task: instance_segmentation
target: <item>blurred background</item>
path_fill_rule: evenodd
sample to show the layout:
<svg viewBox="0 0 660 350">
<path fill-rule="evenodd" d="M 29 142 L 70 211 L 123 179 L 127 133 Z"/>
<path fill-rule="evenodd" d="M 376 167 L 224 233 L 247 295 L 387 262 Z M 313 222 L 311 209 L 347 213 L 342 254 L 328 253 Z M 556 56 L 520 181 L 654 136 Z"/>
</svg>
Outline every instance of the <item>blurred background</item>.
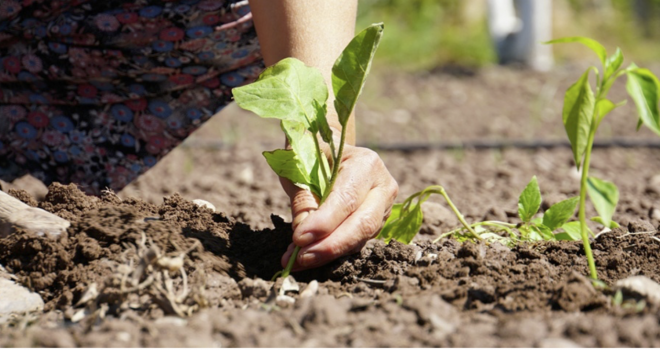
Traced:
<svg viewBox="0 0 660 350">
<path fill-rule="evenodd" d="M 498 57 L 489 33 L 488 12 L 490 3 L 507 3 L 509 0 L 359 0 L 358 28 L 362 28 L 374 22 L 385 22 L 387 33 L 384 37 L 376 59 L 383 64 L 409 71 L 433 70 L 439 67 L 454 66 L 478 68 L 498 63 Z M 660 0 L 542 0 L 551 4 L 551 22 L 552 38 L 571 36 L 587 36 L 600 41 L 610 52 L 620 46 L 627 57 L 641 63 L 657 61 L 660 56 L 658 41 L 660 37 Z M 593 59 L 575 46 L 564 45 L 553 47 L 555 60 L 559 64 L 577 60 Z M 511 1 L 517 5 L 517 14 L 520 18 L 520 6 L 532 1 Z"/>
</svg>

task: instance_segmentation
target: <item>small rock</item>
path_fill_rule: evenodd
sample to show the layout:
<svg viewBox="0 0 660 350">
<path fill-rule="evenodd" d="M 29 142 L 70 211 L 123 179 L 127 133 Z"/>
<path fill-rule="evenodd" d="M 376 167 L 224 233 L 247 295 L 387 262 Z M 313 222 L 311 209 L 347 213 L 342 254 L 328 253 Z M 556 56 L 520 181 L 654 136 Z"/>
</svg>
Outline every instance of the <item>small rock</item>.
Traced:
<svg viewBox="0 0 660 350">
<path fill-rule="evenodd" d="M 657 174 L 650 178 L 648 182 L 646 187 L 646 191 L 651 192 L 658 194 L 660 194 L 660 174 Z"/>
<path fill-rule="evenodd" d="M 656 208 L 652 208 L 650 214 L 650 218 L 655 220 L 660 221 L 660 209 Z"/>
<path fill-rule="evenodd" d="M 201 199 L 196 199 L 192 201 L 195 204 L 201 207 L 203 207 L 213 210 L 211 211 L 216 211 L 216 210 L 215 206 L 211 203 L 205 200 Z"/>
<path fill-rule="evenodd" d="M 319 285 L 317 280 L 312 280 L 307 286 L 300 294 L 300 297 L 303 298 L 311 297 L 317 294 L 318 293 Z"/>
<path fill-rule="evenodd" d="M 34 311 L 41 311 L 44 305 L 43 301 L 39 295 L 31 292 L 24 287 L 16 284 L 11 280 L 0 277 L 0 323 L 4 323 L 12 313 L 24 313 Z"/>
<path fill-rule="evenodd" d="M 638 294 L 646 298 L 651 303 L 655 305 L 660 305 L 660 284 L 645 276 L 632 276 L 616 282 L 615 286 L 617 289 Z"/>
<path fill-rule="evenodd" d="M 248 166 L 247 165 L 238 175 L 238 182 L 244 185 L 250 185 L 254 183 L 254 173 L 252 167 Z"/>
<path fill-rule="evenodd" d="M 282 282 L 282 285 L 280 289 L 280 294 L 282 295 L 287 292 L 299 292 L 299 287 L 295 279 L 292 275 L 288 275 Z"/>
<path fill-rule="evenodd" d="M 581 346 L 569 339 L 561 338 L 547 338 L 539 341 L 537 344 L 537 348 L 581 348 Z"/>
</svg>

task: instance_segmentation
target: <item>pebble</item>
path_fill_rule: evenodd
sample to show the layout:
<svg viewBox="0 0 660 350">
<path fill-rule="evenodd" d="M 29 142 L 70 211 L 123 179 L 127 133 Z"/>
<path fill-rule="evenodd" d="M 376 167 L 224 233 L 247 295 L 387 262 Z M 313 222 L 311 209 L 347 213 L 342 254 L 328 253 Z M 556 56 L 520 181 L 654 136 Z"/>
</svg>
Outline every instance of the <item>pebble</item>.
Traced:
<svg viewBox="0 0 660 350">
<path fill-rule="evenodd" d="M 205 200 L 201 199 L 196 199 L 192 201 L 195 204 L 201 207 L 203 207 L 213 210 L 211 211 L 216 211 L 216 210 L 215 206 L 211 203 Z"/>
<path fill-rule="evenodd" d="M 660 284 L 645 276 L 633 276 L 617 281 L 614 286 L 619 290 L 621 290 L 633 292 L 643 296 L 651 303 L 655 305 L 660 305 Z"/>
<path fill-rule="evenodd" d="M 319 285 L 317 280 L 312 280 L 307 286 L 300 294 L 300 298 L 305 298 L 314 296 L 318 293 Z"/>
<path fill-rule="evenodd" d="M 18 285 L 9 279 L 2 276 L 0 276 L 0 323 L 6 322 L 12 314 L 16 313 L 19 314 L 35 311 L 39 311 L 43 310 L 44 305 L 43 301 L 39 295 L 30 291 L 22 286 Z"/>
</svg>

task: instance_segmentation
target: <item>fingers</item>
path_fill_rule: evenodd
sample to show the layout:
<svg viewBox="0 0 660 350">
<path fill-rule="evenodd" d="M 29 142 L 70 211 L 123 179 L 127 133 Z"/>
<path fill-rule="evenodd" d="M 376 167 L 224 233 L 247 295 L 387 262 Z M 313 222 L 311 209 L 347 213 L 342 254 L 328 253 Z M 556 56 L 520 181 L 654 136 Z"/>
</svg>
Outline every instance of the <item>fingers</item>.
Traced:
<svg viewBox="0 0 660 350">
<path fill-rule="evenodd" d="M 293 241 L 299 246 L 304 247 L 326 237 L 332 233 L 353 213 L 362 205 L 370 191 L 382 183 L 378 176 L 384 168 L 380 159 L 373 151 L 365 150 L 344 159 L 333 189 L 322 206 L 309 216 L 294 229 Z"/>
<path fill-rule="evenodd" d="M 360 250 L 368 240 L 375 237 L 382 227 L 388 215 L 391 204 L 391 194 L 386 192 L 384 188 L 377 188 L 370 192 L 358 210 L 353 213 L 342 223 L 337 227 L 331 235 L 321 240 L 302 248 L 297 258 L 296 264 L 294 269 L 307 269 L 323 265 L 332 261 L 340 257 Z M 288 256 L 292 255 L 287 250 Z"/>
<path fill-rule="evenodd" d="M 303 222 L 310 212 L 318 208 L 318 199 L 310 192 L 296 186 L 290 181 L 284 178 L 280 178 L 280 181 L 285 191 L 289 196 L 291 201 L 292 221 L 292 228 L 294 230 Z"/>
</svg>

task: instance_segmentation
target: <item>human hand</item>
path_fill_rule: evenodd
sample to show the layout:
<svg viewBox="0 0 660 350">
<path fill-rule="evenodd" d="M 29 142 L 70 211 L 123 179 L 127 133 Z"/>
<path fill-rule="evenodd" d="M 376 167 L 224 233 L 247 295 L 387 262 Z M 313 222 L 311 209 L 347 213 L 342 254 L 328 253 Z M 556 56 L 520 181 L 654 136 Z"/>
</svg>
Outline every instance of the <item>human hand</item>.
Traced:
<svg viewBox="0 0 660 350">
<path fill-rule="evenodd" d="M 301 189 L 285 178 L 280 179 L 284 189 L 291 199 L 293 235 L 293 242 L 282 257 L 281 263 L 284 268 L 297 245 L 301 248 L 293 270 L 302 270 L 320 266 L 346 255 L 359 251 L 369 239 L 373 238 L 378 234 L 389 214 L 398 192 L 398 186 L 380 158 L 374 151 L 364 148 L 351 146 L 347 144 L 344 148 L 339 174 L 334 186 L 323 205 L 318 206 L 318 200 L 311 192 Z"/>
</svg>

